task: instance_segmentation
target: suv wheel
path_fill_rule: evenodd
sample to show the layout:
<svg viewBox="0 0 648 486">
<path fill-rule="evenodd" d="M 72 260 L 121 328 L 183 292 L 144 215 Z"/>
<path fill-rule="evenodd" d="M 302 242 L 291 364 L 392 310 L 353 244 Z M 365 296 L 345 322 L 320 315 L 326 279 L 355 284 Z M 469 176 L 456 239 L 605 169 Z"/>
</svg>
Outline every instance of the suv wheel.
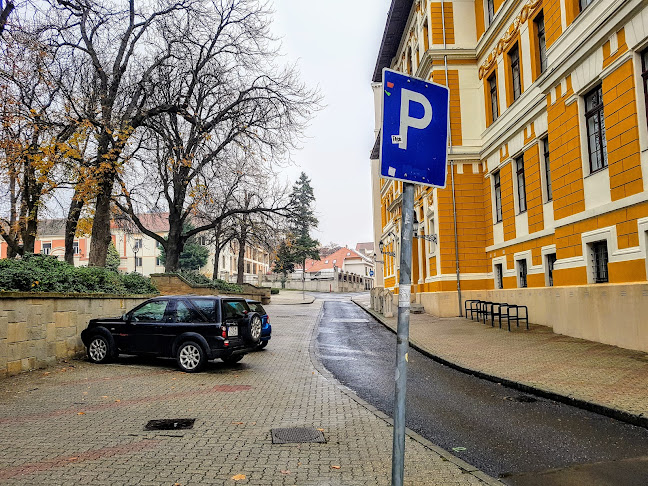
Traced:
<svg viewBox="0 0 648 486">
<path fill-rule="evenodd" d="M 107 338 L 99 334 L 92 337 L 87 347 L 88 357 L 93 363 L 105 363 L 109 361 L 112 355 L 110 344 Z"/>
<path fill-rule="evenodd" d="M 179 346 L 176 357 L 178 365 L 182 371 L 191 373 L 200 371 L 204 367 L 206 360 L 205 353 L 201 345 L 193 341 L 186 341 Z"/>
<path fill-rule="evenodd" d="M 249 343 L 254 344 L 258 344 L 260 340 L 262 329 L 262 321 L 260 316 L 255 314 L 249 320 L 247 326 L 245 326 L 243 336 L 245 340 Z"/>
</svg>

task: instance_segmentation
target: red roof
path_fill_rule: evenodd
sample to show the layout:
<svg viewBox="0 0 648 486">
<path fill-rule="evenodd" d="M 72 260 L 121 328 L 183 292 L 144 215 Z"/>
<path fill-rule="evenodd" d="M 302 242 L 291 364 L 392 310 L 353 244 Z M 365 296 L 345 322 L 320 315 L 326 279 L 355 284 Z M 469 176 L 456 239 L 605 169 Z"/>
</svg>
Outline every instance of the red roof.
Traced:
<svg viewBox="0 0 648 486">
<path fill-rule="evenodd" d="M 364 257 L 352 249 L 343 247 L 321 260 L 316 260 L 306 259 L 306 273 L 314 273 L 326 269 L 333 269 L 335 265 L 337 268 L 342 269 L 345 260 L 354 260 L 361 259 Z"/>
</svg>

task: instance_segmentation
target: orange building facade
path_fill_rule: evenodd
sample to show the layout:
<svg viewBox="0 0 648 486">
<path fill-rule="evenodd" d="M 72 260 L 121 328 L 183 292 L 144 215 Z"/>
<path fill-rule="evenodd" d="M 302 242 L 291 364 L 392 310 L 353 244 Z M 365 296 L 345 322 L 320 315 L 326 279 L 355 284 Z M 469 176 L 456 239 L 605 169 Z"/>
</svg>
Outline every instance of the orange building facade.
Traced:
<svg viewBox="0 0 648 486">
<path fill-rule="evenodd" d="M 560 302 L 555 305 L 586 305 L 593 289 L 626 306 L 625 297 L 636 290 L 647 300 L 648 255 L 648 7 L 643 1 L 582 0 L 485 0 L 440 2 L 393 0 L 373 80 L 376 104 L 376 134 L 379 138 L 382 67 L 388 67 L 450 87 L 450 135 L 448 186 L 444 189 L 417 187 L 414 208 L 422 235 L 436 235 L 436 242 L 414 239 L 412 296 L 434 314 L 458 316 L 457 272 L 463 299 L 479 296 L 528 304 L 532 321 L 557 327 L 546 307 L 562 295 L 557 288 L 583 294 L 585 299 Z M 383 274 L 377 273 L 377 284 L 398 293 L 401 183 L 379 178 L 378 152 L 371 154 L 376 244 L 383 243 Z M 636 330 L 644 341 L 637 347 L 648 350 L 648 329 Z M 565 333 L 591 338 L 592 333 L 579 330 Z M 607 343 L 600 328 L 593 333 Z"/>
</svg>

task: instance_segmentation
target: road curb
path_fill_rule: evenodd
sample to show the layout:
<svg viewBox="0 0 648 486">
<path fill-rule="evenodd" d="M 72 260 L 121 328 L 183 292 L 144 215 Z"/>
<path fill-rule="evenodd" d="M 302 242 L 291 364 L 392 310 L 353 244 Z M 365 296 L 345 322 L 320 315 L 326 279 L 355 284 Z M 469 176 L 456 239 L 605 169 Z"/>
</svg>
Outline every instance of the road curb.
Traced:
<svg viewBox="0 0 648 486">
<path fill-rule="evenodd" d="M 409 339 L 411 347 L 433 360 L 458 371 L 468 374 L 526 393 L 569 405 L 605 416 L 636 426 L 648 429 L 648 416 L 632 414 L 632 413 L 610 407 L 546 390 L 523 383 L 474 370 L 436 355 L 414 340 Z M 393 333 L 397 333 L 383 319 L 382 315 L 351 299 L 355 304 L 377 320 Z"/>
<path fill-rule="evenodd" d="M 316 319 L 316 323 L 312 330 L 309 348 L 309 352 L 311 363 L 318 373 L 323 376 L 326 380 L 334 382 L 339 389 L 351 399 L 386 423 L 393 428 L 393 419 L 360 397 L 351 389 L 339 382 L 332 373 L 327 370 L 322 363 L 317 348 L 316 341 L 319 327 L 324 311 L 324 303 Z M 502 486 L 502 482 L 488 475 L 470 464 L 438 446 L 409 428 L 406 428 L 406 436 L 439 455 L 443 459 L 454 464 L 467 474 L 471 475 L 490 486 Z M 362 306 L 351 300 L 357 305 Z"/>
</svg>

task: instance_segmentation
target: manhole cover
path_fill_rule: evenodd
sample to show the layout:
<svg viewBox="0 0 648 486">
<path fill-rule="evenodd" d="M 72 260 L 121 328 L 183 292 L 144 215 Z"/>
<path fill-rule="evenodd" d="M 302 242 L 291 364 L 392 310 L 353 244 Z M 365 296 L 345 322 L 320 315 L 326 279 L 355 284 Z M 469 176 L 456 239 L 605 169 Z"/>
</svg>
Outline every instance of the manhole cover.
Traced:
<svg viewBox="0 0 648 486">
<path fill-rule="evenodd" d="M 530 403 L 537 402 L 537 399 L 533 397 L 529 396 L 519 395 L 521 396 L 509 396 L 505 397 L 505 401 L 506 400 L 523 403 Z"/>
<path fill-rule="evenodd" d="M 180 419 L 168 419 L 152 420 L 147 423 L 144 430 L 177 430 L 192 429 L 196 419 L 191 419 L 184 418 Z"/>
<path fill-rule="evenodd" d="M 271 430 L 272 436 L 272 444 L 298 443 L 326 443 L 326 440 L 322 432 L 314 428 L 302 427 L 295 427 L 291 428 L 280 428 Z"/>
</svg>

